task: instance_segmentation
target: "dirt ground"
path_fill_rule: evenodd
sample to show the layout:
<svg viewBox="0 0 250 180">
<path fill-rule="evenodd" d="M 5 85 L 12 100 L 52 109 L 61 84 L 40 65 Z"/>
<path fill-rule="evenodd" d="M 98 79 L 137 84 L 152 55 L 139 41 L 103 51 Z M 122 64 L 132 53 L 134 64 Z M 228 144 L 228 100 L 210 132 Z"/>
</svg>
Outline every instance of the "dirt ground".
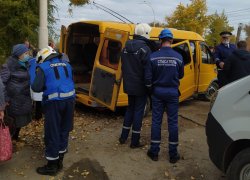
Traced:
<svg viewBox="0 0 250 180">
<path fill-rule="evenodd" d="M 197 100 L 187 100 L 180 103 L 179 118 L 179 145 L 178 150 L 182 157 L 180 161 L 175 164 L 169 164 L 168 147 L 168 127 L 166 113 L 164 116 L 162 127 L 162 139 L 161 150 L 159 156 L 159 161 L 155 162 L 148 158 L 146 153 L 150 145 L 151 121 L 152 116 L 151 111 L 144 119 L 141 134 L 141 140 L 147 144 L 144 148 L 138 149 L 130 149 L 130 138 L 124 145 L 120 145 L 117 141 L 121 132 L 124 115 L 123 111 L 118 109 L 118 111 L 114 113 L 108 110 L 101 112 L 91 108 L 81 105 L 76 106 L 74 129 L 70 134 L 69 141 L 69 152 L 65 155 L 64 164 L 64 170 L 55 177 L 38 175 L 35 171 L 37 167 L 46 163 L 44 156 L 43 133 L 43 121 L 33 122 L 27 127 L 22 129 L 21 136 L 27 143 L 16 143 L 17 152 L 13 154 L 13 158 L 5 162 L 0 162 L 0 179 L 7 180 L 15 180 L 19 179 L 30 180 L 78 180 L 82 179 L 91 180 L 123 180 L 127 179 L 132 180 L 159 180 L 163 179 L 176 180 L 202 179 L 207 180 L 225 180 L 227 179 L 212 163 L 209 158 L 204 126 L 209 108 L 209 103 Z"/>
</svg>

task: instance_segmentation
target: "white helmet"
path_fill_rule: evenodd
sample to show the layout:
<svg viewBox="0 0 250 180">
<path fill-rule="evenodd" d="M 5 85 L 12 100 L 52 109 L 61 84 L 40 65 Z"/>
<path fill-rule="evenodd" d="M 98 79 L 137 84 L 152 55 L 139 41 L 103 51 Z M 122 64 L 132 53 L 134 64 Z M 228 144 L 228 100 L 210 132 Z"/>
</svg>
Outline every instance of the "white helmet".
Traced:
<svg viewBox="0 0 250 180">
<path fill-rule="evenodd" d="M 145 23 L 141 23 L 141 24 L 136 25 L 134 30 L 134 34 L 143 36 L 144 37 L 148 39 L 150 38 L 150 33 L 152 30 L 152 29 L 149 25 Z"/>
<path fill-rule="evenodd" d="M 40 64 L 44 62 L 46 58 L 52 54 L 56 54 L 57 53 L 52 47 L 48 46 L 47 47 L 40 50 L 37 54 L 36 59 L 36 63 L 39 63 Z"/>
</svg>

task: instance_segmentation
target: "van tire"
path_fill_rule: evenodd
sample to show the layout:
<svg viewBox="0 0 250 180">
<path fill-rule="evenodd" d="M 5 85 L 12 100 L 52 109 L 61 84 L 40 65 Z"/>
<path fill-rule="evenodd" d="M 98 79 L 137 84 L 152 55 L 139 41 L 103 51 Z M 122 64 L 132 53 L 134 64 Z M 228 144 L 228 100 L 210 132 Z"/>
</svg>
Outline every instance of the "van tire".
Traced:
<svg viewBox="0 0 250 180">
<path fill-rule="evenodd" d="M 246 178 L 243 178 L 246 173 L 250 171 L 250 148 L 247 148 L 243 150 L 236 155 L 232 162 L 230 170 L 230 175 L 229 180 L 243 180 Z"/>
<path fill-rule="evenodd" d="M 150 109 L 151 104 L 150 99 L 150 97 L 147 97 L 147 101 L 145 107 L 143 117 L 146 117 Z"/>
<path fill-rule="evenodd" d="M 210 101 L 210 100 L 212 96 L 219 88 L 219 86 L 217 82 L 212 82 L 208 88 L 206 92 L 206 94 L 204 94 L 204 100 L 206 101 Z"/>
</svg>

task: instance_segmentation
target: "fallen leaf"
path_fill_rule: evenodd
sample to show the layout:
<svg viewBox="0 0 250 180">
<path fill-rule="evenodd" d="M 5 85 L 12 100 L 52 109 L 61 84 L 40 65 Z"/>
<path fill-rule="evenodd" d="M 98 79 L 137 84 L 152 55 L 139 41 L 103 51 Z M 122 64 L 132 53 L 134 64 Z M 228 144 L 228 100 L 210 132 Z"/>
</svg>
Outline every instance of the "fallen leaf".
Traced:
<svg viewBox="0 0 250 180">
<path fill-rule="evenodd" d="M 23 175 L 23 172 L 21 172 L 17 174 L 22 175 Z"/>
<path fill-rule="evenodd" d="M 193 175 L 192 177 L 191 175 L 191 179 L 194 179 Z"/>
<path fill-rule="evenodd" d="M 104 173 L 109 173 L 106 171 L 104 171 Z"/>
<path fill-rule="evenodd" d="M 69 175 L 69 178 L 73 178 L 74 176 Z"/>
<path fill-rule="evenodd" d="M 165 176 L 169 177 L 167 176 L 169 176 L 167 172 L 165 172 Z"/>
</svg>

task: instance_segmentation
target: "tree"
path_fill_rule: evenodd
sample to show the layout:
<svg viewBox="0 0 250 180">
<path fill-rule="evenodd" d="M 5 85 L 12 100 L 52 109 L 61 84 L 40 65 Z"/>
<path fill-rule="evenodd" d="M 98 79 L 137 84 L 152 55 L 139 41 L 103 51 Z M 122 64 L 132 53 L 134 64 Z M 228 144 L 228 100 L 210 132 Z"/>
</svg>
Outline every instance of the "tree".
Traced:
<svg viewBox="0 0 250 180">
<path fill-rule="evenodd" d="M 14 45 L 22 43 L 27 40 L 32 44 L 38 44 L 38 38 L 39 16 L 39 0 L 0 0 L 0 8 L 1 6 L 0 17 L 0 59 L 4 59 L 12 53 L 12 49 Z M 48 0 L 48 21 L 49 37 L 57 37 L 55 31 L 55 25 L 58 19 L 57 20 L 54 16 L 58 10 L 57 6 L 53 0 Z M 86 0 L 66 0 L 69 1 L 69 11 L 74 6 L 81 6 L 89 2 Z"/>
<path fill-rule="evenodd" d="M 223 31 L 228 31 L 232 32 L 234 29 L 234 27 L 230 26 L 229 27 L 229 22 L 226 15 L 225 16 L 225 11 L 223 10 L 224 11 L 220 14 L 217 13 L 217 11 L 213 14 L 209 16 L 210 21 L 208 27 L 208 31 L 206 35 L 205 34 L 206 43 L 210 46 L 214 46 L 220 43 L 221 41 L 221 37 L 219 34 Z M 235 43 L 236 39 L 235 36 L 231 36 L 230 41 L 231 43 Z"/>
<path fill-rule="evenodd" d="M 163 24 L 157 21 L 155 23 L 155 27 L 163 27 Z M 147 23 L 149 24 L 149 26 L 154 27 L 154 22 Z"/>
<path fill-rule="evenodd" d="M 250 37 L 250 23 L 248 24 L 246 24 L 243 29 L 248 37 Z"/>
<path fill-rule="evenodd" d="M 170 15 L 165 17 L 165 21 L 168 23 L 164 25 L 166 27 L 180 29 L 189 31 L 193 31 L 201 35 L 203 35 L 207 26 L 209 22 L 209 18 L 206 14 L 208 9 L 207 8 L 206 0 L 190 0 L 191 4 L 189 6 L 188 3 L 185 7 L 182 3 L 179 4 L 173 14 Z"/>
</svg>

